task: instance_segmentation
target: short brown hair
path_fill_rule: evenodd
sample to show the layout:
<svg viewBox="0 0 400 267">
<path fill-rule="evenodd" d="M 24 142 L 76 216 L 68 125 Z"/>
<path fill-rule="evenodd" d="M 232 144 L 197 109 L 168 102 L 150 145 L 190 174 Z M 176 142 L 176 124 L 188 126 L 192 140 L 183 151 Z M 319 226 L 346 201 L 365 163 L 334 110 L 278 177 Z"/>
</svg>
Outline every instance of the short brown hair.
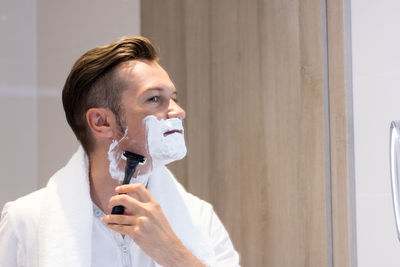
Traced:
<svg viewBox="0 0 400 267">
<path fill-rule="evenodd" d="M 65 83 L 62 94 L 62 101 L 67 120 L 73 131 L 87 153 L 93 152 L 94 146 L 94 141 L 86 120 L 86 112 L 91 108 L 97 107 L 108 108 L 116 115 L 118 123 L 121 129 L 120 113 L 121 115 L 121 94 L 126 89 L 123 82 L 115 74 L 116 66 L 126 61 L 138 59 L 154 61 L 158 59 L 157 53 L 154 47 L 147 38 L 139 36 L 128 36 L 120 39 L 108 45 L 97 47 L 88 51 L 78 59 L 72 68 L 70 73 Z"/>
</svg>

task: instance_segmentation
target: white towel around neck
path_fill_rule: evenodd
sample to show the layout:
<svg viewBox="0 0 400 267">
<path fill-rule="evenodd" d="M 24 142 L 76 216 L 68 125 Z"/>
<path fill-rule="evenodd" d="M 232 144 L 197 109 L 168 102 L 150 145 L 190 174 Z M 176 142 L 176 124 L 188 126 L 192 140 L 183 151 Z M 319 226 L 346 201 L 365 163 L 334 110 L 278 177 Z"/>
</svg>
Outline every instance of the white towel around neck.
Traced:
<svg viewBox="0 0 400 267">
<path fill-rule="evenodd" d="M 38 232 L 38 260 L 39 266 L 50 267 L 87 267 L 91 265 L 91 242 L 93 213 L 88 174 L 88 157 L 81 146 L 65 167 L 58 171 L 50 180 L 47 186 L 46 195 L 42 207 Z M 194 198 L 186 192 L 167 169 L 163 166 L 153 171 L 149 179 L 148 189 L 154 198 L 158 201 L 172 228 L 181 241 L 196 257 L 205 262 L 214 256 L 210 239 L 205 230 L 193 216 L 192 209 L 197 207 L 188 207 L 188 198 Z"/>
</svg>

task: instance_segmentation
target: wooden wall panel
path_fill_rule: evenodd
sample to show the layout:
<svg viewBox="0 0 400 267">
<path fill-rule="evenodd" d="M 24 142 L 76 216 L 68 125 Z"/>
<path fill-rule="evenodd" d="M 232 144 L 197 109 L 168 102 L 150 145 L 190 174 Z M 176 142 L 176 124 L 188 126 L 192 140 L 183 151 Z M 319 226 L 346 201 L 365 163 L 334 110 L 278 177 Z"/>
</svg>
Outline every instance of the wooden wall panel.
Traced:
<svg viewBox="0 0 400 267">
<path fill-rule="evenodd" d="M 183 41 L 185 38 L 184 32 L 185 18 L 182 1 L 174 0 L 169 1 L 141 1 L 141 18 L 148 18 L 141 20 L 141 30 L 144 36 L 152 40 L 161 53 L 161 64 L 166 68 L 177 88 L 179 88 L 178 93 L 178 100 L 181 106 L 186 109 L 186 89 L 185 91 L 187 74 L 185 65 L 186 59 L 185 51 L 186 47 Z M 171 164 L 170 168 L 177 178 L 183 185 L 187 186 L 187 158 Z"/>
<path fill-rule="evenodd" d="M 180 1 L 144 0 L 142 4 L 142 34 L 152 39 L 161 49 L 161 61 L 176 83 L 183 105 L 187 110 L 186 133 L 189 153 L 185 162 L 173 167 L 189 191 L 212 203 L 230 233 L 235 246 L 241 254 L 242 266 L 301 267 L 319 267 L 330 266 L 327 213 L 326 176 L 326 156 L 324 104 L 323 40 L 324 40 L 321 0 L 235 0 L 203 1 L 190 0 Z"/>
</svg>

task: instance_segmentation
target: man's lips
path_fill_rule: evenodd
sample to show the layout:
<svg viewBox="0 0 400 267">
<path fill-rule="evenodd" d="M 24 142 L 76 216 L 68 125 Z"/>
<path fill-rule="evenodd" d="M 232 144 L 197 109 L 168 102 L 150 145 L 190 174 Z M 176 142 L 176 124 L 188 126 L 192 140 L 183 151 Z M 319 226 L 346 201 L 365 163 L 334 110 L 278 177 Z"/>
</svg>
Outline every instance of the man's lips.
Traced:
<svg viewBox="0 0 400 267">
<path fill-rule="evenodd" d="M 181 130 L 170 130 L 172 131 L 168 131 L 164 133 L 164 137 L 171 134 L 176 133 L 184 134 L 183 133 L 183 131 Z"/>
</svg>

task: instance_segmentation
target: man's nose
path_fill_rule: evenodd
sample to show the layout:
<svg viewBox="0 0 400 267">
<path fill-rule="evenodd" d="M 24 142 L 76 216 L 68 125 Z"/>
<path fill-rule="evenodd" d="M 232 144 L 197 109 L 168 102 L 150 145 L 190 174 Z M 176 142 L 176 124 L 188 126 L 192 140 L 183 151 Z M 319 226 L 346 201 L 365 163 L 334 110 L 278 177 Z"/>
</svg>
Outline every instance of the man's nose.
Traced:
<svg viewBox="0 0 400 267">
<path fill-rule="evenodd" d="M 170 99 L 170 101 L 168 109 L 168 115 L 167 113 L 168 119 L 177 117 L 178 118 L 182 120 L 185 118 L 186 114 L 183 108 L 178 105 L 173 99 Z"/>
</svg>

